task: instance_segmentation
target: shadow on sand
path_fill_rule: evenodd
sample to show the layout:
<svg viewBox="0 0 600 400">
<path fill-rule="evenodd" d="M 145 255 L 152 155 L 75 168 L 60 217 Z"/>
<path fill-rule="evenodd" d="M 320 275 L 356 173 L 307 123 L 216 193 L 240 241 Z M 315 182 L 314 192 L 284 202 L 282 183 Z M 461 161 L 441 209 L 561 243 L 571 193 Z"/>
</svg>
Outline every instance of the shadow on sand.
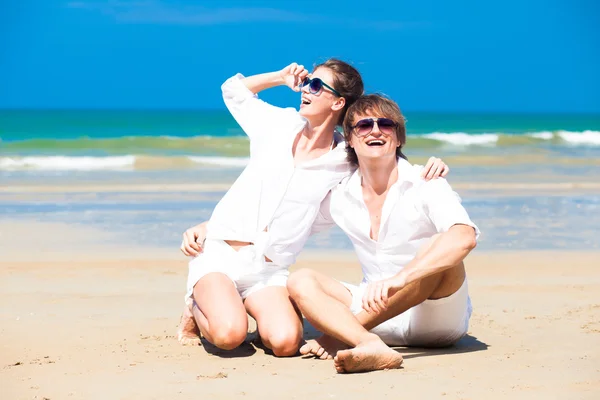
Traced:
<svg viewBox="0 0 600 400">
<path fill-rule="evenodd" d="M 250 357 L 256 353 L 256 348 L 252 344 L 249 338 L 248 338 L 238 347 L 232 350 L 224 350 L 219 348 L 215 346 L 209 342 L 203 337 L 201 340 L 202 345 L 207 353 L 224 358 L 237 358 Z"/>
<path fill-rule="evenodd" d="M 467 334 L 456 343 L 450 346 L 435 348 L 427 347 L 397 347 L 393 346 L 392 348 L 402 354 L 404 359 L 408 359 L 425 356 L 429 356 L 467 353 L 487 350 L 489 345 L 481 341 L 475 337 Z M 305 340 L 315 339 L 321 336 L 321 333 L 314 328 L 307 320 L 304 320 L 304 336 Z"/>
<path fill-rule="evenodd" d="M 393 347 L 397 352 L 401 353 L 404 359 L 408 359 L 426 356 L 435 356 L 451 354 L 457 354 L 484 351 L 488 349 L 489 345 L 479 340 L 475 337 L 470 335 L 466 335 L 456 343 L 450 346 L 437 348 L 409 347 Z"/>
<path fill-rule="evenodd" d="M 408 359 L 427 356 L 438 356 L 443 355 L 468 353 L 487 350 L 489 345 L 481 341 L 475 337 L 467 334 L 456 343 L 450 346 L 437 348 L 413 347 L 399 347 L 393 346 L 392 348 L 401 354 L 404 359 Z M 210 354 L 225 358 L 236 358 L 249 357 L 255 354 L 258 348 L 267 354 L 272 355 L 272 351 L 263 345 L 258 335 L 258 332 L 249 332 L 245 341 L 238 348 L 231 350 L 223 350 L 218 348 L 210 343 L 206 339 L 202 338 L 202 345 L 206 351 Z M 303 332 L 305 340 L 315 339 L 321 336 L 321 333 L 314 328 L 308 321 L 304 320 L 304 328 Z"/>
</svg>

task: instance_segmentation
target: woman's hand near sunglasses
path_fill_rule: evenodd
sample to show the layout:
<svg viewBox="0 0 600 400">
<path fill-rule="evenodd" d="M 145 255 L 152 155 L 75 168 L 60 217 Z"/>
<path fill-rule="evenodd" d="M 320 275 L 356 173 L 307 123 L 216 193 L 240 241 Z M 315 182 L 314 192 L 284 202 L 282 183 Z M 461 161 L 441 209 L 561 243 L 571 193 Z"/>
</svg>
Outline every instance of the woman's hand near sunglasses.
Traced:
<svg viewBox="0 0 600 400">
<path fill-rule="evenodd" d="M 280 75 L 283 80 L 285 84 L 293 90 L 297 92 L 301 90 L 300 84 L 309 74 L 309 70 L 305 69 L 303 65 L 299 65 L 296 63 L 292 63 L 284 68 L 280 71 Z"/>
<path fill-rule="evenodd" d="M 285 85 L 297 92 L 301 90 L 300 83 L 310 74 L 303 66 L 296 63 L 292 63 L 281 70 L 258 74 L 246 77 L 242 79 L 242 83 L 253 93 L 258 93 L 264 90 L 278 86 Z"/>
<path fill-rule="evenodd" d="M 445 177 L 449 172 L 450 168 L 439 158 L 434 157 L 430 157 L 426 165 L 421 172 L 421 177 L 427 181 L 441 177 Z"/>
</svg>

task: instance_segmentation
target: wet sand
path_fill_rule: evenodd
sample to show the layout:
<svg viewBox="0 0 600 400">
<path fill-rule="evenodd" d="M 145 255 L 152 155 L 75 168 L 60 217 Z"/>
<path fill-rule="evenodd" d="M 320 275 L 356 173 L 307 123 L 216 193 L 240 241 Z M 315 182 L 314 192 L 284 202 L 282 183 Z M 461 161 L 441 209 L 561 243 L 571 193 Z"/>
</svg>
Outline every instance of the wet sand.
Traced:
<svg viewBox="0 0 600 400">
<path fill-rule="evenodd" d="M 50 194 L 105 193 L 109 192 L 134 194 L 139 193 L 164 193 L 183 192 L 190 193 L 225 192 L 232 186 L 228 183 L 215 184 L 177 183 L 150 183 L 129 182 L 122 184 L 111 183 L 101 184 L 71 184 L 51 185 L 29 184 L 7 185 L 0 187 L 0 194 L 6 195 L 10 194 L 23 196 L 24 200 L 28 196 L 36 196 L 42 194 Z M 540 182 L 532 179 L 524 182 L 459 182 L 451 184 L 454 190 L 462 190 L 492 191 L 495 196 L 511 196 L 519 192 L 524 192 L 528 194 L 551 193 L 571 193 L 575 189 L 583 192 L 600 193 L 600 183 L 592 181 L 548 182 Z"/>
<path fill-rule="evenodd" d="M 436 350 L 398 348 L 405 358 L 403 369 L 351 375 L 337 375 L 331 362 L 298 357 L 277 359 L 255 344 L 253 332 L 245 345 L 232 352 L 222 352 L 210 346 L 181 347 L 174 337 L 183 301 L 187 261 L 175 251 L 156 250 L 140 244 L 136 247 L 103 246 L 101 240 L 103 233 L 72 225 L 6 222 L 0 224 L 0 383 L 3 399 L 187 399 L 191 398 L 304 399 L 425 398 L 462 399 L 598 399 L 600 390 L 600 252 L 485 252 L 476 250 L 466 261 L 474 311 L 468 336 L 452 348 Z M 359 267 L 351 251 L 305 253 L 296 267 L 313 267 L 340 279 L 356 282 L 360 279 Z M 314 337 L 316 332 L 307 325 L 305 337 Z"/>
</svg>

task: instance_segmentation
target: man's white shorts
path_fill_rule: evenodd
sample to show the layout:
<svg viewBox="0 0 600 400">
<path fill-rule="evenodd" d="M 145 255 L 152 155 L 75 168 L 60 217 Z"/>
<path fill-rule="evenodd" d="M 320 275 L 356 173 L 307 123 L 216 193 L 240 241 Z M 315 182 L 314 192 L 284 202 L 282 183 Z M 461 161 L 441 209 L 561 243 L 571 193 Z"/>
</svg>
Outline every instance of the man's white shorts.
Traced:
<svg viewBox="0 0 600 400">
<path fill-rule="evenodd" d="M 251 255 L 253 248 L 252 244 L 237 251 L 224 241 L 206 239 L 203 248 L 203 252 L 189 262 L 186 299 L 190 298 L 193 293 L 193 289 L 197 282 L 207 274 L 216 272 L 224 274 L 230 278 L 235 285 L 240 295 L 243 299 L 263 288 L 271 286 L 286 286 L 289 270 L 288 266 L 280 266 L 274 263 L 263 261 L 258 263 L 253 261 Z"/>
<path fill-rule="evenodd" d="M 452 345 L 467 333 L 469 321 L 472 311 L 472 307 L 468 291 L 468 285 L 466 279 L 458 291 L 447 297 L 434 300 L 428 300 L 385 322 L 370 331 L 376 334 L 387 344 L 391 346 L 442 347 Z M 342 282 L 352 294 L 351 310 L 355 315 L 362 311 L 362 300 L 368 284 L 364 282 L 357 286 Z"/>
</svg>

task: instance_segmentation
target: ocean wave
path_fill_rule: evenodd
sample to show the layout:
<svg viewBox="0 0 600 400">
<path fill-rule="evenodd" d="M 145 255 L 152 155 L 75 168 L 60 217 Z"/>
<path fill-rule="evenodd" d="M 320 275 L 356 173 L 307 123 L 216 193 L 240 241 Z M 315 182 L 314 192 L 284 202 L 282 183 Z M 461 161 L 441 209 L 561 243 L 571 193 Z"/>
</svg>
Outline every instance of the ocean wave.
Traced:
<svg viewBox="0 0 600 400">
<path fill-rule="evenodd" d="M 214 157 L 192 156 L 187 157 L 193 161 L 200 164 L 217 166 L 226 167 L 245 167 L 249 162 L 249 157 Z"/>
<path fill-rule="evenodd" d="M 554 134 L 552 132 L 548 131 L 544 131 L 540 132 L 537 132 L 525 135 L 531 137 L 538 139 L 546 140 L 550 140 L 554 138 Z"/>
<path fill-rule="evenodd" d="M 19 157 L 0 157 L 0 170 L 21 170 L 25 169 L 55 171 L 83 171 L 106 170 L 117 170 L 130 168 L 134 166 L 136 157 L 131 155 L 124 156 L 114 156 L 102 157 L 80 156 L 71 157 L 67 156 L 41 156 Z"/>
<path fill-rule="evenodd" d="M 182 163 L 238 167 L 247 165 L 249 153 L 249 140 L 246 136 L 223 137 L 187 137 L 165 136 L 159 137 L 139 136 L 130 136 L 110 139 L 95 139 L 87 137 L 66 140 L 32 139 L 0 142 L 1 169 L 25 167 L 43 169 L 49 168 L 64 169 L 75 169 L 79 166 L 84 169 L 122 168 L 121 164 L 130 165 L 136 156 L 162 158 L 174 157 L 185 158 L 177 161 Z M 499 133 L 437 132 L 418 134 L 407 134 L 407 149 L 432 149 L 441 147 L 458 148 L 523 147 L 543 146 L 552 148 L 585 147 L 597 148 L 600 144 L 600 131 L 588 130 L 579 132 L 561 130 L 557 131 L 541 131 L 518 134 Z M 152 166 L 151 160 L 145 160 L 144 165 Z"/>
<path fill-rule="evenodd" d="M 445 142 L 454 145 L 486 145 L 498 142 L 499 134 L 479 134 L 475 135 L 462 132 L 450 133 L 435 132 L 430 134 L 418 135 L 422 138 Z"/>
<path fill-rule="evenodd" d="M 577 132 L 561 131 L 557 132 L 558 136 L 563 140 L 570 144 L 579 145 L 600 145 L 600 131 L 595 131 L 587 130 L 582 132 Z"/>
<path fill-rule="evenodd" d="M 5 157 L 0 157 L 0 172 L 12 174 L 23 171 L 42 172 L 79 172 L 114 171 L 118 172 L 145 171 L 177 171 L 196 170 L 200 173 L 208 168 L 228 169 L 232 170 L 245 168 L 249 161 L 249 157 L 197 156 L 161 156 L 127 155 L 123 156 L 89 157 L 85 156 L 49 156 L 21 157 L 17 156 Z M 523 153 L 518 152 L 513 155 L 502 154 L 498 155 L 488 154 L 479 155 L 475 152 L 444 154 L 438 152 L 431 153 L 443 157 L 447 163 L 457 166 L 477 166 L 531 164 L 531 163 L 570 166 L 600 166 L 600 159 L 591 155 L 586 157 L 558 156 L 554 155 L 550 156 L 541 153 Z M 423 164 L 427 161 L 427 156 L 423 155 L 409 155 L 412 162 Z"/>
<path fill-rule="evenodd" d="M 183 169 L 206 166 L 244 168 L 249 162 L 249 157 L 195 156 L 158 156 L 126 155 L 120 156 L 94 157 L 90 156 L 52 156 L 0 157 L 0 171 L 34 170 L 39 171 L 89 171 L 150 170 Z"/>
<path fill-rule="evenodd" d="M 98 138 L 82 137 L 74 139 L 31 139 L 7 141 L 0 142 L 0 152 L 23 155 L 82 155 L 98 155 L 93 153 L 99 153 L 103 155 L 126 155 L 133 154 L 156 155 L 187 155 L 191 154 L 229 156 L 246 156 L 249 148 L 249 139 L 245 136 L 237 136 L 216 138 L 211 136 L 180 137 L 174 136 L 124 136 L 115 138 Z"/>
<path fill-rule="evenodd" d="M 585 130 L 581 132 L 559 131 L 554 132 L 548 131 L 544 131 L 521 134 L 488 133 L 476 134 L 470 134 L 462 132 L 453 132 L 449 133 L 437 132 L 426 134 L 408 136 L 408 145 L 412 147 L 428 146 L 427 141 L 439 143 L 456 146 L 484 146 L 499 145 L 503 146 L 520 145 L 533 145 L 545 142 L 550 142 L 555 145 L 597 146 L 600 145 L 600 131 Z"/>
</svg>

